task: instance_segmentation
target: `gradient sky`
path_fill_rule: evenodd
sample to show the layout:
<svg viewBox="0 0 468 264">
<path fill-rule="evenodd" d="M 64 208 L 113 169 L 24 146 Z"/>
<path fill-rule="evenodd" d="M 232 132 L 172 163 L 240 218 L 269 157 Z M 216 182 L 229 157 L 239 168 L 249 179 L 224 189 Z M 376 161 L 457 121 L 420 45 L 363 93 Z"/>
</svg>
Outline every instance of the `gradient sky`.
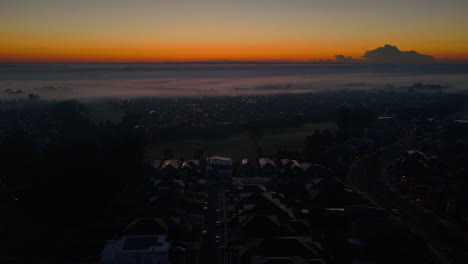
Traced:
<svg viewBox="0 0 468 264">
<path fill-rule="evenodd" d="M 359 58 L 365 51 L 387 44 L 397 45 L 401 50 L 413 50 L 439 58 L 468 59 L 468 1 L 464 0 L 251 0 L 36 0 L 0 0 L 0 61 L 7 62 L 31 61 L 36 62 L 68 61 L 79 62 L 91 61 L 104 62 L 230 60 L 292 60 L 331 59 L 337 53 Z"/>
</svg>

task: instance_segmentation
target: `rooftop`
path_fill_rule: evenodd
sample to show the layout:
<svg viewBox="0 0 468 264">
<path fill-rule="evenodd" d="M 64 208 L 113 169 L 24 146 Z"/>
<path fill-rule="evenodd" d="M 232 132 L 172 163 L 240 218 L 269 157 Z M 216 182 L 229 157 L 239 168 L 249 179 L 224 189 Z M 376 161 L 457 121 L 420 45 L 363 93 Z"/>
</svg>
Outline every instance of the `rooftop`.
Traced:
<svg viewBox="0 0 468 264">
<path fill-rule="evenodd" d="M 129 237 L 125 237 L 124 240 L 122 247 L 122 250 L 150 250 L 150 249 L 155 247 L 160 248 L 164 246 L 164 244 L 165 236 L 131 236 Z"/>
</svg>

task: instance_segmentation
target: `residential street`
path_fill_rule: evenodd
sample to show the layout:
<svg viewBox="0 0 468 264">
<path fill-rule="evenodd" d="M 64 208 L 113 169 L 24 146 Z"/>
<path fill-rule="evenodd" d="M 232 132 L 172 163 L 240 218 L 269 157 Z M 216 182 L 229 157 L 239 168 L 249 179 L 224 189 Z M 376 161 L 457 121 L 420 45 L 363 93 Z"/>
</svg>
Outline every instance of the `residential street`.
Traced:
<svg viewBox="0 0 468 264">
<path fill-rule="evenodd" d="M 216 225 L 217 217 L 216 211 L 219 207 L 218 190 L 219 192 L 218 186 L 213 182 L 208 182 L 208 187 L 207 191 L 208 197 L 208 210 L 206 214 L 204 227 L 207 232 L 207 236 L 202 239 L 202 243 L 200 251 L 199 264 L 219 263 L 220 254 L 218 254 L 218 248 L 216 244 L 216 236 L 221 234 Z"/>
</svg>

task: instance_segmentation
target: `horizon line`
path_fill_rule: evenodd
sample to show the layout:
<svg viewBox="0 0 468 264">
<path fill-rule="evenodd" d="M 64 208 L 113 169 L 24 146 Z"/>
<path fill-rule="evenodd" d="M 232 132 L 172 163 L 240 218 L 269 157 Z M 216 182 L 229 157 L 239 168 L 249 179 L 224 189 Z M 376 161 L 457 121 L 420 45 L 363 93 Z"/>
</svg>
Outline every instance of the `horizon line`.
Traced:
<svg viewBox="0 0 468 264">
<path fill-rule="evenodd" d="M 38 60 L 8 61 L 0 61 L 0 64 L 53 64 L 68 63 L 85 64 L 89 63 L 100 64 L 110 64 L 114 63 L 123 64 L 154 64 L 175 63 L 173 64 L 182 63 L 280 63 L 303 64 L 358 64 L 381 65 L 387 64 L 400 65 L 414 64 L 416 65 L 419 63 L 372 63 L 365 59 L 353 59 L 353 61 L 338 61 L 335 59 L 309 59 L 305 60 L 297 59 L 286 59 L 256 60 L 231 60 L 227 59 L 199 60 L 154 60 L 150 61 L 140 60 L 92 60 L 88 61 L 82 60 L 66 60 L 48 61 L 46 60 L 42 61 Z M 453 59 L 451 58 L 434 58 L 433 63 L 422 63 L 425 64 L 453 64 L 468 63 L 468 58 Z"/>
</svg>

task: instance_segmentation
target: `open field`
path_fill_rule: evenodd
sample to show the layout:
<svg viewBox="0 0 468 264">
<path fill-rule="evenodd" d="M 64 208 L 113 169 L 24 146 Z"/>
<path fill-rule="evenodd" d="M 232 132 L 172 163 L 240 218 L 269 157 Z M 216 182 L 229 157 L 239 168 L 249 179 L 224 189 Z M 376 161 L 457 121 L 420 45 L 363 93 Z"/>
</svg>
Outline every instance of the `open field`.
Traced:
<svg viewBox="0 0 468 264">
<path fill-rule="evenodd" d="M 332 122 L 325 122 L 321 123 L 310 123 L 295 127 L 266 129 L 261 133 L 262 135 L 256 138 L 250 137 L 246 131 L 237 136 L 227 137 L 223 139 L 215 139 L 211 140 L 203 139 L 177 140 L 169 140 L 159 144 L 150 146 L 147 152 L 147 159 L 161 159 L 165 150 L 169 150 L 178 158 L 182 157 L 188 159 L 193 156 L 194 150 L 198 149 L 202 150 L 205 155 L 210 154 L 224 154 L 232 156 L 232 158 L 237 159 L 256 157 L 258 147 L 261 146 L 265 155 L 276 153 L 278 150 L 297 151 L 302 151 L 304 141 L 307 136 L 312 135 L 315 129 L 325 130 L 324 129 L 336 130 L 336 124 Z"/>
<path fill-rule="evenodd" d="M 86 106 L 89 117 L 91 120 L 97 123 L 107 121 L 107 120 L 112 122 L 115 123 L 121 122 L 122 118 L 123 118 L 124 114 L 123 110 L 118 108 L 118 107 L 113 106 L 111 102 L 92 102 L 84 104 L 86 105 Z"/>
</svg>

